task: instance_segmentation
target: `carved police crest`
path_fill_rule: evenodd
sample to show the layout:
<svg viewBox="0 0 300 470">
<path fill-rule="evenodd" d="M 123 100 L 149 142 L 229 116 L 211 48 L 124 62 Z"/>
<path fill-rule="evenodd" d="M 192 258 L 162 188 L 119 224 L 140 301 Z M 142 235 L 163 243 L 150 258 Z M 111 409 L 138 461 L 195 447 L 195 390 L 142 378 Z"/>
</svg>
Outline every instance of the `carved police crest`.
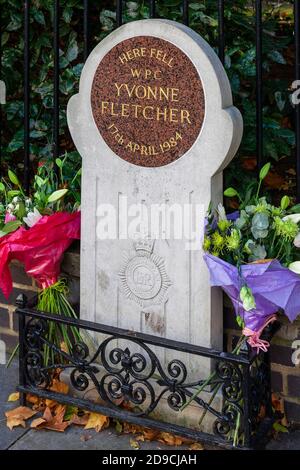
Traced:
<svg viewBox="0 0 300 470">
<path fill-rule="evenodd" d="M 164 259 L 153 252 L 154 243 L 152 240 L 144 239 L 134 243 L 134 251 L 126 252 L 124 256 L 125 257 L 122 269 L 119 273 L 120 281 L 122 289 L 126 297 L 136 302 L 143 307 L 155 304 L 160 304 L 165 297 L 166 293 L 170 286 L 171 282 L 166 272 Z"/>
</svg>

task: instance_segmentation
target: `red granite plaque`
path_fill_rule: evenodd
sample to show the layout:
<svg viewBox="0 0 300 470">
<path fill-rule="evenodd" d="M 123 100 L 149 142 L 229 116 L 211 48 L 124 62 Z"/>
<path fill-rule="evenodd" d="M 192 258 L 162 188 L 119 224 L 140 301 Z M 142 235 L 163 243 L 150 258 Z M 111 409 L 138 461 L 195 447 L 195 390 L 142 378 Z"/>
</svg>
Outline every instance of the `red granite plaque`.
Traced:
<svg viewBox="0 0 300 470">
<path fill-rule="evenodd" d="M 91 102 L 93 115 L 97 126 L 103 138 L 112 151 L 124 160 L 139 166 L 154 167 L 165 165 L 175 161 L 189 150 L 197 138 L 203 124 L 205 109 L 204 94 L 201 80 L 193 63 L 179 48 L 167 41 L 151 36 L 138 36 L 124 41 L 115 46 L 107 53 L 98 66 L 92 85 Z"/>
</svg>

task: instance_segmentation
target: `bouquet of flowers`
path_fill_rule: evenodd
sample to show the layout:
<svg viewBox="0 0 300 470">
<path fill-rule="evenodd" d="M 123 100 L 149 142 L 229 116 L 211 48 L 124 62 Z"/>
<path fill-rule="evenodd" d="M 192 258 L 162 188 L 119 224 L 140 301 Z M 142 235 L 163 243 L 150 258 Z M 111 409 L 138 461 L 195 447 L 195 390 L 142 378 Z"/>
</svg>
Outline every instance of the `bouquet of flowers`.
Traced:
<svg viewBox="0 0 300 470">
<path fill-rule="evenodd" d="M 237 322 L 242 329 L 242 335 L 232 353 L 239 354 L 246 341 L 257 353 L 261 350 L 267 351 L 269 343 L 261 338 L 261 334 L 266 326 L 276 319 L 276 313 L 282 309 L 292 322 L 300 312 L 300 205 L 292 206 L 288 196 L 283 196 L 279 207 L 275 206 L 265 197 L 260 196 L 261 185 L 270 168 L 269 162 L 261 169 L 258 182 L 254 182 L 248 187 L 244 198 L 233 188 L 228 188 L 223 194 L 228 197 L 237 197 L 239 201 L 239 210 L 227 215 L 221 203 L 215 211 L 210 210 L 206 222 L 203 246 L 205 251 L 204 258 L 210 272 L 211 285 L 221 287 L 231 299 L 235 310 Z M 215 384 L 216 372 L 213 372 L 195 392 L 182 409 L 187 406 L 209 385 L 214 387 L 210 403 L 213 401 L 221 385 Z M 233 431 L 229 431 L 227 437 L 232 440 L 235 447 L 243 438 L 243 432 L 240 413 L 238 411 Z M 208 410 L 204 410 L 200 419 L 201 424 Z"/>
<path fill-rule="evenodd" d="M 80 239 L 80 214 L 79 210 L 80 196 L 79 187 L 80 168 L 71 179 L 65 178 L 63 172 L 67 157 L 62 160 L 57 158 L 58 176 L 49 163 L 40 165 L 34 179 L 33 192 L 32 196 L 26 195 L 15 173 L 9 170 L 8 177 L 3 179 L 0 183 L 0 194 L 1 198 L 0 211 L 0 287 L 6 297 L 10 294 L 12 287 L 12 280 L 9 268 L 10 261 L 15 259 L 23 263 L 26 273 L 35 279 L 40 289 L 37 308 L 43 311 L 76 317 L 75 312 L 67 300 L 67 285 L 65 280 L 59 279 L 61 261 L 65 251 L 75 239 Z M 73 340 L 81 340 L 80 334 L 76 328 L 72 328 L 70 332 L 64 325 L 58 326 L 53 323 L 49 333 L 49 340 L 60 346 L 63 341 L 65 348 L 72 349 Z M 48 361 L 50 351 L 45 351 L 45 361 Z"/>
<path fill-rule="evenodd" d="M 266 325 L 276 319 L 276 314 L 281 308 L 292 322 L 300 312 L 300 241 L 300 205 L 290 207 L 290 200 L 288 196 L 283 197 L 279 207 L 272 205 L 267 199 L 259 195 L 262 182 L 270 168 L 269 162 L 261 169 L 257 187 L 252 184 L 243 200 L 234 188 L 229 188 L 224 192 L 225 196 L 231 197 L 236 196 L 240 201 L 240 210 L 227 216 L 224 208 L 220 203 L 215 213 L 208 214 L 206 230 L 204 241 L 205 259 L 210 272 L 212 286 L 221 286 L 232 301 L 236 314 L 238 324 L 243 328 L 243 335 L 248 338 L 248 342 L 254 349 L 266 351 L 269 344 L 259 337 Z"/>
</svg>

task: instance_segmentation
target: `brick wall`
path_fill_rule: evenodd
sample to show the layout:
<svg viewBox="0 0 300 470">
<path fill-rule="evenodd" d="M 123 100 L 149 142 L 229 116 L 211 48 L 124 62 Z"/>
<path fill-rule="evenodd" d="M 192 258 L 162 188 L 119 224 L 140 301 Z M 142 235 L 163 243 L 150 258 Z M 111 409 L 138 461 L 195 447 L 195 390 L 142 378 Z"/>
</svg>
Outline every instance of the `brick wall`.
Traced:
<svg viewBox="0 0 300 470">
<path fill-rule="evenodd" d="M 282 327 L 273 339 L 271 347 L 272 373 L 272 387 L 274 392 L 279 392 L 284 399 L 286 412 L 288 419 L 291 423 L 300 423 L 300 365 L 295 366 L 292 361 L 292 355 L 295 350 L 291 348 L 293 343 L 297 338 L 300 342 L 300 318 L 291 324 L 286 317 L 282 316 L 281 319 Z M 8 302 L 0 291 L 0 340 L 4 340 L 9 351 L 16 345 L 18 340 L 17 331 L 17 319 L 14 314 L 15 306 L 14 302 L 18 294 L 22 292 L 26 294 L 30 297 L 37 291 L 36 287 L 33 281 L 27 277 L 22 268 L 18 263 L 13 263 L 11 266 L 14 282 L 14 288 Z M 68 278 L 70 289 L 70 294 L 69 299 L 75 307 L 79 307 L 79 268 L 80 262 L 78 248 L 65 254 L 64 260 L 62 266 L 63 275 Z M 240 332 L 237 327 L 234 314 L 229 300 L 225 296 L 224 301 L 224 309 L 225 349 L 230 350 L 234 337 L 240 336 Z"/>
<path fill-rule="evenodd" d="M 18 320 L 14 312 L 16 308 L 15 301 L 18 295 L 21 293 L 25 294 L 29 298 L 33 297 L 37 291 L 37 287 L 34 281 L 26 275 L 22 266 L 19 262 L 13 261 L 10 266 L 13 279 L 13 289 L 8 300 L 5 297 L 0 289 L 0 338 L 5 344 L 7 352 L 11 352 L 18 342 Z M 69 299 L 76 311 L 79 311 L 79 253 L 75 245 L 75 251 L 70 251 L 65 254 L 62 266 L 62 276 L 68 279 L 68 283 L 70 290 Z"/>
</svg>

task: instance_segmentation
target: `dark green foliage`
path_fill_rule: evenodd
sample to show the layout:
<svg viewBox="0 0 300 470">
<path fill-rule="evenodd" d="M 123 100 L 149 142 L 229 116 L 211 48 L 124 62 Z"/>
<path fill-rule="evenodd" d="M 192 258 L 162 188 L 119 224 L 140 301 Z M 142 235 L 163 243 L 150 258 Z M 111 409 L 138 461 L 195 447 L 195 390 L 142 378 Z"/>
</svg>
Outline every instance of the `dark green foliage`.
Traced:
<svg viewBox="0 0 300 470">
<path fill-rule="evenodd" d="M 273 7 L 274 2 L 264 2 L 263 60 L 264 74 L 264 152 L 266 160 L 272 159 L 277 160 L 283 157 L 292 155 L 295 143 L 295 135 L 292 129 L 292 108 L 289 98 L 289 89 L 293 79 L 293 24 L 292 3 L 282 2 L 281 7 Z M 256 156 L 255 122 L 255 21 L 253 2 L 246 0 L 237 0 L 233 2 L 225 2 L 226 60 L 226 68 L 232 87 L 235 104 L 243 114 L 245 126 L 244 136 L 239 156 Z M 32 0 L 30 36 L 31 52 L 31 119 L 30 123 L 31 137 L 30 150 L 33 160 L 52 158 L 53 90 L 53 50 L 52 46 L 53 12 L 53 0 Z M 7 103 L 3 108 L 4 127 L 3 132 L 3 148 L 2 152 L 4 164 L 22 167 L 23 129 L 23 2 L 19 0 L 0 0 L 2 23 L 2 78 L 7 86 Z M 62 153 L 73 151 L 74 147 L 67 129 L 66 118 L 66 105 L 69 97 L 76 92 L 83 63 L 83 2 L 79 0 L 61 0 L 60 29 L 60 64 L 61 68 L 60 87 L 60 136 Z M 190 2 L 190 26 L 198 32 L 217 50 L 218 36 L 217 0 Z M 91 2 L 91 31 L 92 47 L 116 27 L 113 1 L 99 2 Z M 157 15 L 177 21 L 182 20 L 181 0 L 158 0 L 157 5 Z M 127 2 L 124 14 L 124 22 L 149 17 L 148 1 Z"/>
</svg>

